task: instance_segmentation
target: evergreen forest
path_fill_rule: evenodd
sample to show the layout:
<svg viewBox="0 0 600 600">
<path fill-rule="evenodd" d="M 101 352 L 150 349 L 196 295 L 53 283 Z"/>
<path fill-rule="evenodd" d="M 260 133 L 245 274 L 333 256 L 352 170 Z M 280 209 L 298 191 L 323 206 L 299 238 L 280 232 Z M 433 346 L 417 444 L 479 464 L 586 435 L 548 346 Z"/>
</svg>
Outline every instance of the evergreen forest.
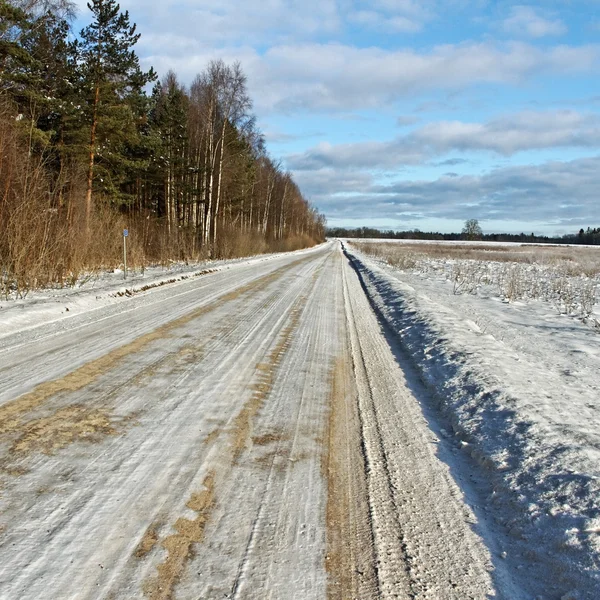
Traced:
<svg viewBox="0 0 600 600">
<path fill-rule="evenodd" d="M 123 229 L 128 228 L 130 261 L 133 267 L 206 258 L 224 258 L 307 247 L 324 240 L 324 218 L 310 205 L 291 176 L 267 153 L 264 138 L 257 127 L 242 65 L 213 60 L 186 87 L 172 70 L 159 78 L 153 69 L 143 70 L 135 48 L 140 36 L 128 12 L 122 12 L 116 0 L 91 0 L 84 18 L 88 24 L 80 31 L 73 31 L 74 5 L 68 0 L 0 0 L 0 292 L 23 292 L 39 286 L 74 283 L 84 272 L 119 266 Z"/>
</svg>

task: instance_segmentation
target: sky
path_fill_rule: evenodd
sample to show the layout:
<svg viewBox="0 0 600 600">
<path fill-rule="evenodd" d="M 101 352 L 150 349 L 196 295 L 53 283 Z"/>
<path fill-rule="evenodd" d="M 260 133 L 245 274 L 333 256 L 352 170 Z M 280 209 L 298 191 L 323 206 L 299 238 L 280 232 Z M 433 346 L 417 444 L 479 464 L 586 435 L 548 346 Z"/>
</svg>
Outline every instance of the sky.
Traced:
<svg viewBox="0 0 600 600">
<path fill-rule="evenodd" d="M 161 77 L 172 68 L 186 85 L 214 58 L 240 62 L 247 77 L 256 115 L 270 154 L 292 173 L 305 196 L 326 216 L 329 226 L 371 226 L 387 229 L 458 232 L 466 219 L 478 219 L 484 232 L 519 232 L 555 235 L 600 225 L 600 0 L 553 0 L 524 4 L 500 0 L 373 0 L 369 2 L 339 0 L 121 0 L 121 10 L 128 10 L 142 37 L 135 48 L 145 67 L 154 66 Z M 89 12 L 83 0 L 76 0 L 81 9 L 77 25 L 86 24 Z"/>
</svg>

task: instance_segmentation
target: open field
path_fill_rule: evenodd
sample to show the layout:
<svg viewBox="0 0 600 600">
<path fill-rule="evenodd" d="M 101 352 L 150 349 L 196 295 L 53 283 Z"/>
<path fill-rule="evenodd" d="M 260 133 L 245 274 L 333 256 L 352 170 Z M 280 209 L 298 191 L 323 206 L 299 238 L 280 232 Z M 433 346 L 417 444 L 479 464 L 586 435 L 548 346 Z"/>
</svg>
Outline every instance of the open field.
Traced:
<svg viewBox="0 0 600 600">
<path fill-rule="evenodd" d="M 428 258 L 501 262 L 512 262 L 522 264 L 531 264 L 555 266 L 573 274 L 599 275 L 600 271 L 600 247 L 584 246 L 552 245 L 482 242 L 439 242 L 396 240 L 376 240 L 369 241 L 351 240 L 368 253 L 388 257 L 391 261 L 400 260 L 402 256 L 412 256 L 415 260 Z"/>
<path fill-rule="evenodd" d="M 109 277 L 87 290 L 47 292 L 12 304 L 2 303 L 0 339 L 0 598 L 311 599 L 558 599 L 592 600 L 598 583 L 599 479 L 598 335 L 587 324 L 556 312 L 531 315 L 520 305 L 488 300 L 498 311 L 487 311 L 478 295 L 455 295 L 446 280 L 402 272 L 333 241 L 314 249 L 147 277 L 123 288 Z M 529 342 L 521 339 L 525 326 L 531 329 Z M 562 330 L 551 319 L 566 321 Z"/>
<path fill-rule="evenodd" d="M 454 294 L 466 293 L 495 296 L 507 301 L 526 300 L 541 300 L 551 303 L 559 313 L 578 316 L 589 321 L 592 326 L 600 327 L 600 323 L 595 312 L 600 284 L 600 247 L 500 244 L 477 242 L 464 243 L 385 241 L 365 241 L 351 240 L 352 244 L 367 254 L 377 258 L 398 269 L 452 281 Z"/>
</svg>

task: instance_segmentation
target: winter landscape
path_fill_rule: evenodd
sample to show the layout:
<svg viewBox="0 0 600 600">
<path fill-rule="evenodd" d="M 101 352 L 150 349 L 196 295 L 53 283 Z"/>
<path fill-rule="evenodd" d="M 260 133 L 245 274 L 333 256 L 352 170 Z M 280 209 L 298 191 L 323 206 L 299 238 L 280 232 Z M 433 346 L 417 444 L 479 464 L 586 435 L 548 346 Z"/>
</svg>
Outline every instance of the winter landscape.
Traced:
<svg viewBox="0 0 600 600">
<path fill-rule="evenodd" d="M 331 241 L 312 250 L 204 265 L 183 271 L 147 271 L 124 286 L 121 273 L 105 274 L 74 288 L 33 293 L 22 301 L 2 302 L 0 422 L 2 426 L 2 590 L 4 597 L 171 598 L 324 598 L 594 598 L 598 588 L 599 482 L 598 334 L 596 305 L 583 317 L 577 301 L 568 311 L 554 298 L 509 298 L 495 282 L 462 289 L 453 280 L 457 262 L 488 274 L 529 263 L 446 257 L 438 247 L 433 258 L 414 244 Z M 550 277 L 561 265 L 541 259 L 557 249 L 514 246 L 502 250 L 518 257 L 531 248 L 541 265 L 531 271 L 539 286 L 551 285 L 538 275 L 543 265 Z M 575 248 L 585 262 L 597 248 Z M 597 273 L 571 275 L 597 283 Z"/>
<path fill-rule="evenodd" d="M 0 600 L 599 600 L 600 596 L 600 122 L 598 87 L 600 22 L 593 2 L 389 0 L 220 0 L 0 0 Z"/>
</svg>

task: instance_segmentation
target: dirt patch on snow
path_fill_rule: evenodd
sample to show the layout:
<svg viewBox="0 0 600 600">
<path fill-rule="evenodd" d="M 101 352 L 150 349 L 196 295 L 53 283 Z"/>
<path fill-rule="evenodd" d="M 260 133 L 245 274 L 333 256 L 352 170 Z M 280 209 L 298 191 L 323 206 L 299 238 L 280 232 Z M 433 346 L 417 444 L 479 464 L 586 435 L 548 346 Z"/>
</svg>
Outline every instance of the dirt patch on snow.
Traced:
<svg viewBox="0 0 600 600">
<path fill-rule="evenodd" d="M 203 441 L 204 446 L 209 446 L 211 445 L 217 440 L 221 433 L 221 431 L 218 427 L 209 433 Z"/>
<path fill-rule="evenodd" d="M 265 446 L 270 444 L 277 443 L 289 437 L 281 433 L 274 432 L 270 432 L 259 436 L 252 437 L 252 442 L 254 445 Z"/>
<path fill-rule="evenodd" d="M 135 550 L 133 555 L 137 558 L 143 558 L 153 550 L 159 540 L 159 534 L 158 532 L 160 525 L 156 523 L 152 523 L 147 529 Z"/>
<path fill-rule="evenodd" d="M 157 576 L 146 584 L 144 592 L 152 600 L 169 600 L 174 598 L 174 588 L 193 553 L 193 545 L 202 541 L 205 527 L 215 503 L 215 471 L 210 471 L 203 481 L 203 490 L 192 495 L 186 506 L 198 514 L 194 519 L 179 518 L 174 525 L 176 533 L 169 536 L 161 543 L 167 552 L 167 557 L 157 568 L 158 572 Z"/>
<path fill-rule="evenodd" d="M 20 435 L 11 446 L 10 452 L 14 454 L 26 454 L 37 451 L 47 454 L 52 454 L 57 450 L 77 441 L 85 441 L 94 442 L 108 435 L 116 435 L 117 429 L 107 412 L 96 409 L 90 409 L 80 405 L 73 405 L 57 411 L 51 415 L 30 421 L 22 426 Z"/>
</svg>

